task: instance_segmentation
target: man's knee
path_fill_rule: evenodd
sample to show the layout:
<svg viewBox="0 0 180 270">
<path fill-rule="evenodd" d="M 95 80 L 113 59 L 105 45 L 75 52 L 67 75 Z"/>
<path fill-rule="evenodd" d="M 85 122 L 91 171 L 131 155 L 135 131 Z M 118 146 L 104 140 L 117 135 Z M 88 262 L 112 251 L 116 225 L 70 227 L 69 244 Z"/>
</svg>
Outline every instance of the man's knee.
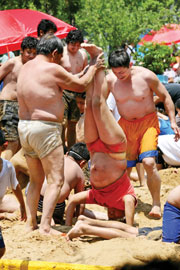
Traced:
<svg viewBox="0 0 180 270">
<path fill-rule="evenodd" d="M 149 170 L 147 171 L 152 171 L 158 168 L 156 168 L 156 163 L 154 157 L 147 157 L 149 158 L 144 158 L 142 161 L 143 164 L 146 171 Z"/>
</svg>

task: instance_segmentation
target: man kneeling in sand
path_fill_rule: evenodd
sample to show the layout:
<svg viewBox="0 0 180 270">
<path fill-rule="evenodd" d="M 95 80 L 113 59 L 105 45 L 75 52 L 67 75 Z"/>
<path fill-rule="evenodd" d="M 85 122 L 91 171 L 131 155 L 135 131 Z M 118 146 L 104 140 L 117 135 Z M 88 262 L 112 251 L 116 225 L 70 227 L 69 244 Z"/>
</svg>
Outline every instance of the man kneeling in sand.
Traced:
<svg viewBox="0 0 180 270">
<path fill-rule="evenodd" d="M 89 84 L 86 94 L 85 123 L 84 122 L 85 130 L 85 141 L 90 152 L 91 159 L 90 178 L 92 189 L 75 194 L 70 198 L 66 214 L 66 225 L 72 225 L 72 220 L 75 208 L 77 204 L 96 204 L 107 207 L 109 219 L 114 219 L 121 218 L 125 216 L 127 224 L 133 225 L 136 200 L 133 186 L 131 184 L 126 172 L 126 138 L 124 133 L 120 126 L 117 123 L 112 114 L 107 107 L 105 97 L 107 89 L 107 85 L 104 71 L 101 69 L 96 72 L 94 83 Z"/>
</svg>

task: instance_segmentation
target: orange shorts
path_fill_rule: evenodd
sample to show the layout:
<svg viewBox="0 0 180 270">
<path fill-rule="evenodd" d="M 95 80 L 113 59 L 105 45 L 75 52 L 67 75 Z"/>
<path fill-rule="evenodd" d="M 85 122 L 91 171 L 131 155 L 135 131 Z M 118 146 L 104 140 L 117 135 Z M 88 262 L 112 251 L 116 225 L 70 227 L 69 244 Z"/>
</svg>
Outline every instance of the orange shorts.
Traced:
<svg viewBox="0 0 180 270">
<path fill-rule="evenodd" d="M 154 113 L 149 114 L 142 118 L 133 121 L 129 121 L 123 118 L 120 118 L 118 122 L 124 131 L 127 139 L 127 149 L 126 153 L 127 161 L 127 167 L 133 167 L 135 166 L 137 162 L 141 162 L 144 158 L 149 157 L 153 157 L 158 155 L 157 146 L 158 136 L 160 132 L 158 118 L 156 112 L 152 112 Z"/>
</svg>

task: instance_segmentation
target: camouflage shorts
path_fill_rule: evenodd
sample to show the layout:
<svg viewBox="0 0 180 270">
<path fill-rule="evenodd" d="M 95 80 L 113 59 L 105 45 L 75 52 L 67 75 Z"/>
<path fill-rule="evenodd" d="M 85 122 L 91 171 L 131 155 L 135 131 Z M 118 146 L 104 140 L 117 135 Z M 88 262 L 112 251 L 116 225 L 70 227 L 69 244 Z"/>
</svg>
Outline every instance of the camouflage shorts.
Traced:
<svg viewBox="0 0 180 270">
<path fill-rule="evenodd" d="M 64 118 L 73 122 L 78 122 L 78 121 L 80 117 L 80 112 L 76 102 L 76 97 L 77 93 L 72 91 L 67 90 L 63 90 L 63 96 L 62 96 L 64 104 Z"/>
<path fill-rule="evenodd" d="M 17 101 L 9 100 L 0 100 L 0 129 L 3 130 L 5 137 L 6 140 L 9 141 L 15 141 L 19 139 L 18 131 L 17 126 L 18 128 L 18 123 L 19 119 L 18 114 L 18 103 Z"/>
</svg>

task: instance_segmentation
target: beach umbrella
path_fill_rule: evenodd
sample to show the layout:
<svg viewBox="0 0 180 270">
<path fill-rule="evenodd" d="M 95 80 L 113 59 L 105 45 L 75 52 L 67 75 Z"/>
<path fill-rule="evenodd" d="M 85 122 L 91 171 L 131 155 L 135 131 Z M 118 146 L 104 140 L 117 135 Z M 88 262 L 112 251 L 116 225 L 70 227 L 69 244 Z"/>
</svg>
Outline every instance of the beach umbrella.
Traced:
<svg viewBox="0 0 180 270">
<path fill-rule="evenodd" d="M 176 24 L 168 24 L 163 26 L 162 26 L 160 30 L 158 31 L 156 31 L 152 30 L 143 37 L 139 43 L 141 45 L 142 45 L 146 42 L 152 42 L 161 44 L 162 43 L 167 45 L 171 45 L 173 43 L 179 43 L 180 41 L 180 25 Z"/>
<path fill-rule="evenodd" d="M 38 11 L 27 9 L 12 9 L 10 10 L 1 10 L 0 13 L 0 54 L 6 53 L 9 51 L 19 50 L 22 41 L 24 37 L 28 36 L 32 36 L 37 37 L 37 27 L 39 23 L 42 19 L 47 19 L 52 21 L 56 24 L 57 28 L 56 36 L 60 38 L 65 38 L 68 32 L 76 28 L 50 15 Z"/>
</svg>

